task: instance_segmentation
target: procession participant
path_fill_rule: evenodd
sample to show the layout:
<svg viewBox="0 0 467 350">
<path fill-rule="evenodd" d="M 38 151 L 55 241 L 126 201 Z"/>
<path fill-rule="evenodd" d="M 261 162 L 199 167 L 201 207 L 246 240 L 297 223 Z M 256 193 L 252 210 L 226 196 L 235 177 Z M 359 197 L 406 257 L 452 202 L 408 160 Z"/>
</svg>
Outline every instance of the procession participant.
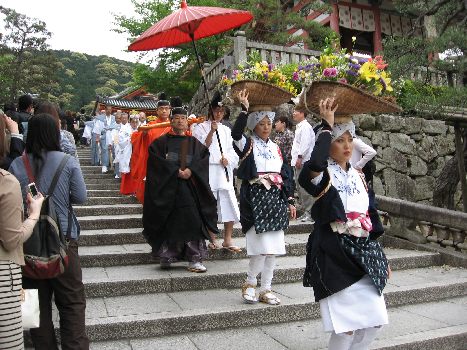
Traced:
<svg viewBox="0 0 467 350">
<path fill-rule="evenodd" d="M 237 171 L 237 177 L 242 180 L 240 195 L 240 207 L 242 231 L 246 234 L 247 253 L 250 258 L 247 278 L 242 287 L 242 296 L 245 302 L 254 303 L 258 301 L 271 305 L 280 305 L 280 299 L 272 293 L 271 288 L 276 255 L 282 255 L 286 254 L 284 232 L 289 226 L 287 207 L 289 208 L 291 218 L 295 218 L 296 212 L 292 195 L 292 180 L 289 176 L 279 148 L 274 142 L 269 139 L 272 128 L 273 112 L 263 111 L 248 113 L 249 104 L 247 91 L 243 90 L 238 95 L 242 110 L 235 123 L 232 130 L 232 137 L 234 141 L 234 146 L 240 158 L 240 164 Z M 261 272 L 261 286 L 259 297 L 256 296 L 257 276 Z M 245 126 L 252 132 L 250 137 L 243 136 Z"/>
<path fill-rule="evenodd" d="M 224 223 L 224 239 L 222 247 L 232 252 L 241 252 L 241 249 L 233 244 L 232 239 L 233 228 L 235 222 L 239 222 L 240 216 L 238 205 L 233 184 L 233 169 L 238 165 L 238 157 L 233 147 L 233 142 L 230 129 L 222 123 L 224 115 L 224 106 L 222 105 L 220 92 L 216 92 L 211 102 L 210 119 L 200 124 L 194 124 L 193 135 L 203 144 L 209 148 L 210 155 L 209 160 L 209 183 L 212 191 L 217 201 L 218 222 Z M 220 248 L 217 244 L 215 235 L 210 232 L 211 237 L 211 241 L 208 246 L 211 250 Z M 219 140 L 215 135 L 217 129 Z M 221 151 L 218 140 L 220 141 L 222 149 Z M 226 175 L 225 168 L 228 173 L 228 179 Z"/>
<path fill-rule="evenodd" d="M 172 109 L 171 120 L 171 131 L 155 140 L 149 147 L 149 153 L 147 173 L 147 183 L 143 208 L 143 234 L 152 248 L 153 256 L 160 259 L 161 268 L 165 269 L 170 268 L 171 263 L 185 260 L 189 262 L 188 270 L 192 272 L 206 272 L 206 267 L 201 263 L 207 255 L 205 240 L 210 238 L 208 231 L 218 233 L 216 221 L 217 216 L 216 207 L 216 201 L 209 187 L 209 150 L 195 138 L 188 135 L 187 111 L 180 107 L 176 107 Z"/>
<path fill-rule="evenodd" d="M 109 160 L 110 156 L 109 152 L 113 151 L 112 150 L 112 139 L 111 135 L 112 131 L 116 126 L 115 117 L 111 114 L 112 110 L 112 106 L 106 106 L 105 111 L 105 115 L 96 117 L 96 121 L 93 129 L 93 133 L 96 134 L 96 142 L 100 143 L 102 173 L 107 173 L 110 166 Z"/>
<path fill-rule="evenodd" d="M 137 184 L 136 193 L 136 197 L 140 203 L 144 203 L 145 183 L 149 145 L 157 138 L 165 134 L 170 130 L 170 126 L 162 128 L 154 128 L 147 131 L 138 131 L 132 134 L 131 141 L 133 150 L 130 163 L 131 175 L 133 179 Z M 150 125 L 161 123 L 169 121 L 170 111 L 171 110 L 170 103 L 164 93 L 159 94 L 159 98 L 156 111 L 157 119 L 148 123 Z"/>
<path fill-rule="evenodd" d="M 294 107 L 293 120 L 297 123 L 291 151 L 291 164 L 294 169 L 295 182 L 297 183 L 299 175 L 305 162 L 309 160 L 315 143 L 315 134 L 311 125 L 306 118 L 306 109 L 302 106 L 297 105 Z M 303 222 L 311 220 L 310 212 L 313 202 L 312 198 L 306 192 L 298 183 L 297 186 L 299 201 L 303 210 L 303 215 L 297 219 Z"/>
<path fill-rule="evenodd" d="M 147 124 L 147 120 L 146 113 L 144 112 L 140 112 L 139 115 L 139 119 L 140 125 L 145 125 Z"/>
<path fill-rule="evenodd" d="M 314 232 L 310 235 L 307 246 L 306 267 L 304 277 L 304 286 L 313 287 L 315 299 L 319 302 L 325 332 L 332 332 L 329 343 L 329 349 L 367 349 L 380 331 L 382 326 L 388 323 L 388 316 L 382 291 L 386 284 L 390 271 L 387 260 L 373 233 L 373 224 L 368 214 L 369 200 L 365 180 L 349 163 L 352 153 L 352 141 L 355 136 L 352 123 L 334 124 L 334 113 L 337 107 L 333 108 L 334 99 L 329 98 L 320 101 L 319 105 L 322 122 L 317 129 L 317 141 L 309 161 L 305 162 L 298 182 L 307 192 L 316 197 L 316 201 L 312 209 L 312 216 L 315 221 Z"/>
<path fill-rule="evenodd" d="M 122 172 L 121 176 L 122 180 L 121 181 L 120 192 L 125 195 L 129 195 L 136 196 L 137 182 L 132 178 L 131 171 L 130 162 L 133 152 L 133 148 L 131 142 L 131 135 L 138 130 L 139 122 L 139 115 L 130 115 L 130 120 L 128 124 L 130 127 L 129 140 L 129 144 L 126 149 L 130 149 L 128 159 L 128 172 Z"/>
<path fill-rule="evenodd" d="M 119 179 L 120 177 L 119 162 L 115 162 L 116 154 L 116 148 L 118 141 L 118 135 L 121 127 L 122 119 L 122 112 L 121 110 L 117 110 L 115 114 L 115 119 L 116 125 L 114 129 L 113 128 L 111 132 L 112 146 L 112 158 L 115 160 L 113 161 L 114 167 L 114 175 L 115 179 Z"/>
<path fill-rule="evenodd" d="M 96 125 L 96 122 L 99 115 L 104 114 L 101 110 L 100 112 L 96 110 L 96 114 L 92 118 L 91 122 L 89 125 L 91 128 L 90 132 L 91 134 L 90 144 L 91 146 L 91 153 L 90 155 L 91 165 L 96 166 L 101 165 L 100 149 L 100 145 L 98 141 L 97 140 L 99 135 L 97 133 L 93 132 Z"/>
</svg>

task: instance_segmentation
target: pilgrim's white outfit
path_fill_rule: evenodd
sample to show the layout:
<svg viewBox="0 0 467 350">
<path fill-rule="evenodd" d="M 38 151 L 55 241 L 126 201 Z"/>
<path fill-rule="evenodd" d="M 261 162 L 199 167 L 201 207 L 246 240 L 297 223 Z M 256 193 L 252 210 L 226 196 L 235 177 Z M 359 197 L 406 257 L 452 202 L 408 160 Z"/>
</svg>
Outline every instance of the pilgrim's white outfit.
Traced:
<svg viewBox="0 0 467 350">
<path fill-rule="evenodd" d="M 133 131 L 130 124 L 126 123 L 124 126 L 122 123 L 120 129 L 116 135 L 115 152 L 115 158 L 114 163 L 119 163 L 119 171 L 122 173 L 130 173 L 130 163 L 132 152 L 131 135 Z"/>
<path fill-rule="evenodd" d="M 209 182 L 211 190 L 217 201 L 218 215 L 218 221 L 223 223 L 228 222 L 239 222 L 240 218 L 240 214 L 233 184 L 233 170 L 237 167 L 239 158 L 233 147 L 233 142 L 230 129 L 218 122 L 218 132 L 223 152 L 223 156 L 228 160 L 227 170 L 229 177 L 228 182 L 223 165 L 220 162 L 222 158 L 217 138 L 214 133 L 211 144 L 209 147 L 210 156 L 209 161 Z M 208 135 L 211 129 L 211 121 L 209 120 L 195 126 L 193 129 L 193 136 L 198 139 L 201 143 L 205 144 Z"/>
</svg>

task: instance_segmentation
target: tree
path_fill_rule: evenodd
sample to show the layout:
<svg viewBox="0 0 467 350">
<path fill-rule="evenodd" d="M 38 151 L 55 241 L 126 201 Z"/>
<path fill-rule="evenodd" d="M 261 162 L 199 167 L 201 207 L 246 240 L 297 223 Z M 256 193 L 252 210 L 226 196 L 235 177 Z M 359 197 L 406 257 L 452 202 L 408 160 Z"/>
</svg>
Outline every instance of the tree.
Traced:
<svg viewBox="0 0 467 350">
<path fill-rule="evenodd" d="M 47 30 L 44 22 L 16 12 L 15 10 L 0 6 L 0 14 L 5 15 L 5 34 L 1 37 L 0 46 L 0 71 L 2 78 L 2 90 L 0 93 L 0 98 L 3 102 L 16 100 L 19 95 L 23 93 L 32 93 L 42 95 L 49 92 L 54 83 L 54 73 L 57 69 L 58 62 L 48 49 L 47 41 L 52 34 Z"/>
<path fill-rule="evenodd" d="M 260 41 L 282 45 L 293 44 L 299 41 L 304 41 L 309 48 L 321 49 L 324 42 L 324 37 L 330 35 L 332 31 L 311 21 L 307 21 L 298 14 L 285 11 L 289 6 L 290 1 L 266 0 L 259 2 L 255 0 L 190 0 L 189 6 L 211 6 L 242 9 L 248 10 L 254 14 L 254 21 L 242 28 L 247 31 L 247 37 L 251 40 Z M 185 100 L 189 100 L 200 84 L 200 74 L 197 68 L 196 59 L 191 44 L 186 44 L 175 48 L 158 50 L 155 54 L 150 52 L 145 55 L 152 67 L 143 65 L 136 68 L 133 75 L 133 85 L 144 85 L 152 92 L 164 91 L 170 95 L 179 95 Z M 135 8 L 136 17 L 128 17 L 124 15 L 115 16 L 116 31 L 128 35 L 129 39 L 133 40 L 152 25 L 168 15 L 180 6 L 180 0 L 167 0 L 163 1 L 149 0 L 131 0 Z M 231 37 L 234 31 L 231 31 L 197 41 L 197 46 L 202 63 L 211 63 L 221 57 L 232 44 Z M 308 38 L 296 37 L 289 34 L 288 30 L 291 25 L 307 30 L 310 34 Z"/>
</svg>

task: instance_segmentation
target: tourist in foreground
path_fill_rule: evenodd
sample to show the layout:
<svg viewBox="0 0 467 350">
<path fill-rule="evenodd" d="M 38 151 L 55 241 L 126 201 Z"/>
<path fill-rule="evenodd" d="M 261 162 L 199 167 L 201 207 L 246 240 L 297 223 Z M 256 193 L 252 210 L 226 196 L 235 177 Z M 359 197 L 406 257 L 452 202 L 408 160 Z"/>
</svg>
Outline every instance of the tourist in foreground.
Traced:
<svg viewBox="0 0 467 350">
<path fill-rule="evenodd" d="M 334 124 L 334 113 L 338 106 L 333 108 L 334 99 L 328 98 L 320 101 L 320 111 L 322 122 L 317 129 L 317 140 L 309 161 L 305 162 L 299 178 L 300 185 L 309 193 L 315 197 L 316 201 L 311 211 L 315 224 L 307 245 L 306 267 L 304 277 L 304 286 L 313 287 L 315 299 L 320 303 L 321 314 L 325 332 L 331 332 L 329 348 L 333 350 L 350 349 L 367 349 L 380 331 L 383 325 L 388 324 L 388 317 L 382 292 L 386 284 L 389 273 L 389 265 L 380 245 L 372 234 L 372 223 L 368 215 L 369 199 L 365 179 L 349 162 L 352 154 L 354 132 L 353 123 Z"/>
<path fill-rule="evenodd" d="M 85 202 L 87 197 L 86 187 L 77 158 L 70 157 L 58 179 L 57 185 L 51 197 L 56 209 L 62 232 L 68 232 L 70 218 L 71 223 L 70 238 L 67 246 L 68 264 L 63 274 L 51 279 L 34 279 L 23 277 L 23 288 L 38 289 L 39 293 L 40 315 L 40 327 L 29 330 L 35 350 L 57 350 L 58 346 L 52 316 L 52 297 L 59 312 L 61 346 L 61 350 L 89 350 L 89 342 L 85 329 L 85 311 L 86 305 L 80 260 L 78 254 L 79 224 L 69 204 L 81 204 Z M 33 174 L 36 180 L 36 185 L 40 192 L 45 194 L 49 189 L 56 170 L 66 155 L 60 151 L 60 133 L 55 119 L 51 115 L 43 113 L 30 118 L 28 125 L 28 135 L 26 143 L 26 154 L 31 165 Z M 19 180 L 23 194 L 23 200 L 26 201 L 26 189 L 29 182 L 27 173 L 22 157 L 14 159 L 9 171 Z"/>
</svg>

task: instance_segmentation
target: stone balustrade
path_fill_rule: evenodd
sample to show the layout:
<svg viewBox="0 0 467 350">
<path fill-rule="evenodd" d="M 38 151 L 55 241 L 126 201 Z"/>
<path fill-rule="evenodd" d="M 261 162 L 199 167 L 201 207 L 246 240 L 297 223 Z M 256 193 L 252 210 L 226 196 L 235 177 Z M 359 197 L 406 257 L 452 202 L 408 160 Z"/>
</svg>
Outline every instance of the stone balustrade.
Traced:
<svg viewBox="0 0 467 350">
<path fill-rule="evenodd" d="M 377 195 L 378 207 L 387 214 L 388 222 L 383 218 L 383 224 L 388 224 L 386 232 L 391 235 L 404 238 L 416 243 L 426 243 L 430 242 L 441 245 L 443 247 L 451 247 L 458 251 L 467 252 L 467 242 L 465 241 L 467 230 L 467 213 L 440 208 L 389 197 Z"/>
</svg>

